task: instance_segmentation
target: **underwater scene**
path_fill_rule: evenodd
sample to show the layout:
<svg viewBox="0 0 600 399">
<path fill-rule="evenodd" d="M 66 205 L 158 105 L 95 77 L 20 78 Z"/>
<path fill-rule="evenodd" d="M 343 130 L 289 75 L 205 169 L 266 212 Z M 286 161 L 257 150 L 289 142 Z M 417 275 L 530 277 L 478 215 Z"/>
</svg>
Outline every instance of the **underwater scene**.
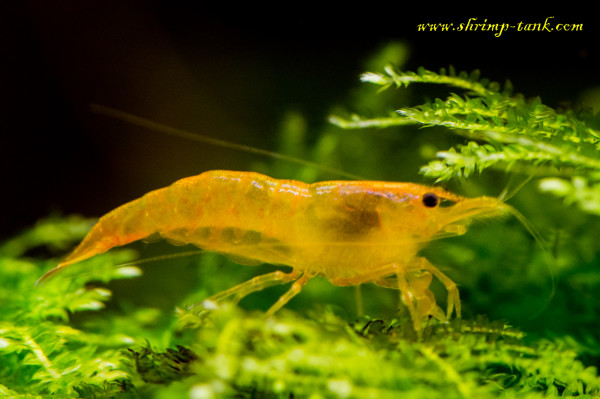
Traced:
<svg viewBox="0 0 600 399">
<path fill-rule="evenodd" d="M 6 184 L 0 235 L 0 398 L 497 398 L 600 397 L 600 88 L 596 26 L 586 17 L 417 16 L 371 18 L 349 12 L 318 15 L 307 11 L 278 16 L 210 12 L 199 6 L 179 6 L 159 1 L 125 1 L 113 9 L 98 2 L 65 1 L 59 5 L 14 5 L 12 24 L 22 32 L 12 43 L 6 76 L 5 153 L 1 162 Z"/>
</svg>

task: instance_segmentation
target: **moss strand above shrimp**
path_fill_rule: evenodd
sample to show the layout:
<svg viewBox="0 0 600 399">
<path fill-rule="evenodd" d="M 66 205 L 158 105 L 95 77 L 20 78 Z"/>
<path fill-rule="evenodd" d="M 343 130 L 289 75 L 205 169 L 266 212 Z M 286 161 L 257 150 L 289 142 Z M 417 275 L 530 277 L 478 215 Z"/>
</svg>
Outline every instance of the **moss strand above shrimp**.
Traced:
<svg viewBox="0 0 600 399">
<path fill-rule="evenodd" d="M 228 298 L 237 301 L 249 294 L 277 284 L 293 282 L 291 287 L 268 311 L 269 316 L 287 303 L 314 276 L 325 276 L 333 285 L 344 286 L 371 283 L 400 290 L 402 302 L 408 307 L 415 329 L 420 331 L 422 319 L 431 316 L 444 321 L 454 312 L 460 318 L 461 309 L 458 289 L 451 279 L 417 253 L 433 239 L 465 233 L 471 220 L 517 212 L 500 200 L 489 197 L 467 198 L 452 194 L 442 189 L 415 184 L 374 181 L 328 181 L 310 184 L 292 180 L 281 180 L 252 172 L 220 171 L 216 170 L 180 180 L 168 187 L 150 192 L 140 198 L 119 207 L 102 217 L 74 251 L 59 265 L 45 274 L 40 281 L 71 265 L 116 247 L 157 234 L 168 240 L 193 244 L 201 248 L 262 263 L 292 266 L 291 272 L 276 271 L 259 276 L 209 298 L 218 302 Z M 447 291 L 447 308 L 445 312 L 439 307 L 429 288 L 433 275 L 443 283 Z"/>
</svg>

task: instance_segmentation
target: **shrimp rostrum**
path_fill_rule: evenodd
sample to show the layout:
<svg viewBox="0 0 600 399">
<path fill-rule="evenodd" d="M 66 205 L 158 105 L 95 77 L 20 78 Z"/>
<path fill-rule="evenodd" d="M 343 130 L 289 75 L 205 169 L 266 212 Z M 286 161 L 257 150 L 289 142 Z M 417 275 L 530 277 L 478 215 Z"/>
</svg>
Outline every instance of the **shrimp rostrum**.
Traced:
<svg viewBox="0 0 600 399">
<path fill-rule="evenodd" d="M 193 244 L 203 249 L 262 263 L 291 266 L 291 272 L 276 271 L 255 277 L 210 298 L 215 301 L 231 300 L 235 302 L 249 294 L 277 284 L 293 282 L 290 288 L 268 309 L 268 315 L 273 314 L 295 296 L 310 279 L 316 276 L 323 276 L 334 285 L 345 286 L 369 283 L 399 290 L 402 302 L 407 306 L 416 330 L 420 329 L 423 319 L 431 316 L 444 321 L 454 313 L 460 318 L 461 309 L 458 290 L 454 282 L 418 253 L 433 239 L 463 234 L 472 220 L 501 214 L 510 211 L 510 207 L 497 199 L 489 197 L 465 198 L 438 188 L 409 183 L 370 181 L 330 181 L 308 184 L 291 180 L 280 180 L 253 172 L 209 171 L 196 176 L 182 179 L 168 187 L 150 192 L 138 199 L 118 207 L 101 218 L 79 245 L 64 261 L 43 276 L 43 280 L 68 266 L 113 248 L 158 234 L 169 241 Z M 429 287 L 434 275 L 447 289 L 447 306 L 445 312 L 439 307 Z"/>
</svg>

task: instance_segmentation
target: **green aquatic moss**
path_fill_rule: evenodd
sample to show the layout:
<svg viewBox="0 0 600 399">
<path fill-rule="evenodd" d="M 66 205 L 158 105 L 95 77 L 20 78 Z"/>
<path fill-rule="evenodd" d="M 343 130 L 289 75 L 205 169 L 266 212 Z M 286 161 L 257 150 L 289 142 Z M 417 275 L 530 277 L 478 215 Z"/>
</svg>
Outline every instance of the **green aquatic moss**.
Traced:
<svg viewBox="0 0 600 399">
<path fill-rule="evenodd" d="M 178 393 L 192 397 L 312 397 L 383 398 L 406 394 L 416 398 L 525 397 L 600 395 L 600 379 L 595 368 L 586 366 L 598 353 L 598 342 L 592 342 L 594 349 L 566 340 L 537 339 L 529 343 L 526 334 L 500 321 L 491 322 L 482 317 L 441 323 L 432 320 L 418 336 L 412 329 L 410 320 L 405 316 L 384 320 L 363 316 L 351 322 L 341 317 L 332 308 L 315 307 L 301 314 L 285 309 L 273 318 L 265 318 L 261 311 L 247 311 L 226 304 L 201 316 L 182 307 L 169 316 L 169 323 L 160 323 L 143 308 L 106 309 L 111 294 L 108 289 L 90 285 L 92 281 L 131 277 L 135 274 L 112 266 L 129 258 L 129 253 L 114 251 L 100 256 L 95 270 L 85 275 L 77 274 L 71 279 L 55 279 L 40 287 L 31 288 L 41 270 L 51 265 L 26 257 L 26 251 L 18 258 L 2 257 L 2 322 L 0 326 L 0 373 L 3 393 L 9 397 L 40 397 L 44 396 L 106 398 L 168 397 Z M 54 224 L 60 230 L 71 230 L 82 221 L 56 219 L 41 223 L 17 239 L 23 239 Z M 86 313 L 86 318 L 77 320 L 76 313 Z M 579 358 L 586 353 L 586 364 Z M 54 242 L 52 235 L 47 237 L 48 243 Z"/>
<path fill-rule="evenodd" d="M 466 74 L 452 70 L 404 72 L 384 65 L 390 62 L 400 66 L 407 58 L 403 46 L 388 46 L 368 63 L 371 69 L 347 103 L 333 109 L 332 123 L 315 132 L 309 128 L 303 115 L 290 111 L 281 125 L 281 152 L 331 167 L 327 170 L 289 164 L 289 159 L 258 163 L 252 168 L 275 176 L 313 181 L 330 177 L 335 169 L 381 179 L 443 181 L 469 195 L 495 195 L 514 182 L 531 181 L 510 199 L 541 235 L 543 248 L 516 219 L 473 226 L 465 236 L 433 243 L 423 253 L 460 285 L 464 318 L 443 323 L 431 319 L 417 335 L 395 291 L 366 285 L 358 292 L 352 287 L 334 287 L 322 280 L 311 281 L 298 297 L 270 319 L 263 313 L 286 287 L 274 287 L 244 299 L 239 307 L 226 304 L 200 314 L 188 306 L 271 267 L 240 267 L 215 254 L 177 257 L 137 266 L 131 260 L 165 254 L 170 248 L 160 243 L 134 245 L 97 256 L 40 285 L 34 282 L 89 231 L 92 221 L 76 217 L 51 217 L 0 245 L 0 395 L 15 398 L 219 398 L 224 397 L 305 398 L 495 398 L 600 397 L 600 337 L 597 320 L 600 308 L 600 273 L 598 269 L 598 189 L 597 116 L 588 111 L 559 111 L 517 94 L 509 83 L 501 85 L 482 79 L 478 73 Z M 432 84 L 450 88 L 448 95 L 415 106 L 411 102 L 417 83 L 419 92 Z M 445 295 L 441 286 L 433 287 L 441 303 Z M 361 316 L 356 297 L 360 292 L 365 313 Z"/>
</svg>

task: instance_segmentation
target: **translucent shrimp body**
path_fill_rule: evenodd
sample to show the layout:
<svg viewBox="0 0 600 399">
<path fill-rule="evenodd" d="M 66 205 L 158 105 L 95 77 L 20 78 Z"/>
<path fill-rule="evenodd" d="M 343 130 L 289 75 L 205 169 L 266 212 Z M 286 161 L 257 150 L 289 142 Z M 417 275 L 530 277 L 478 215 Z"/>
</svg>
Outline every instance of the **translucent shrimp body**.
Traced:
<svg viewBox="0 0 600 399">
<path fill-rule="evenodd" d="M 465 233 L 467 226 L 473 219 L 500 215 L 512 209 L 497 199 L 488 197 L 464 198 L 437 188 L 408 183 L 397 183 L 373 181 L 331 181 L 308 184 L 291 180 L 279 180 L 254 172 L 211 171 L 180 180 L 168 187 L 150 192 L 138 199 L 123 205 L 103 216 L 75 250 L 61 263 L 43 276 L 42 280 L 70 265 L 84 260 L 113 248 L 158 234 L 168 240 L 180 243 L 190 243 L 207 250 L 223 253 L 250 264 L 266 263 L 291 266 L 292 272 L 277 271 L 256 277 L 211 298 L 217 302 L 228 298 L 236 301 L 251 293 L 276 284 L 294 281 L 290 289 L 267 312 L 271 315 L 296 295 L 311 277 L 322 275 L 335 285 L 354 285 L 370 282 L 386 287 L 400 290 L 402 301 L 408 306 L 415 328 L 419 330 L 423 318 L 431 316 L 444 320 L 454 311 L 460 316 L 460 302 L 457 288 L 450 279 L 417 253 L 433 239 Z M 439 309 L 429 287 L 433 275 L 437 277 L 448 290 L 447 313 Z"/>
</svg>

